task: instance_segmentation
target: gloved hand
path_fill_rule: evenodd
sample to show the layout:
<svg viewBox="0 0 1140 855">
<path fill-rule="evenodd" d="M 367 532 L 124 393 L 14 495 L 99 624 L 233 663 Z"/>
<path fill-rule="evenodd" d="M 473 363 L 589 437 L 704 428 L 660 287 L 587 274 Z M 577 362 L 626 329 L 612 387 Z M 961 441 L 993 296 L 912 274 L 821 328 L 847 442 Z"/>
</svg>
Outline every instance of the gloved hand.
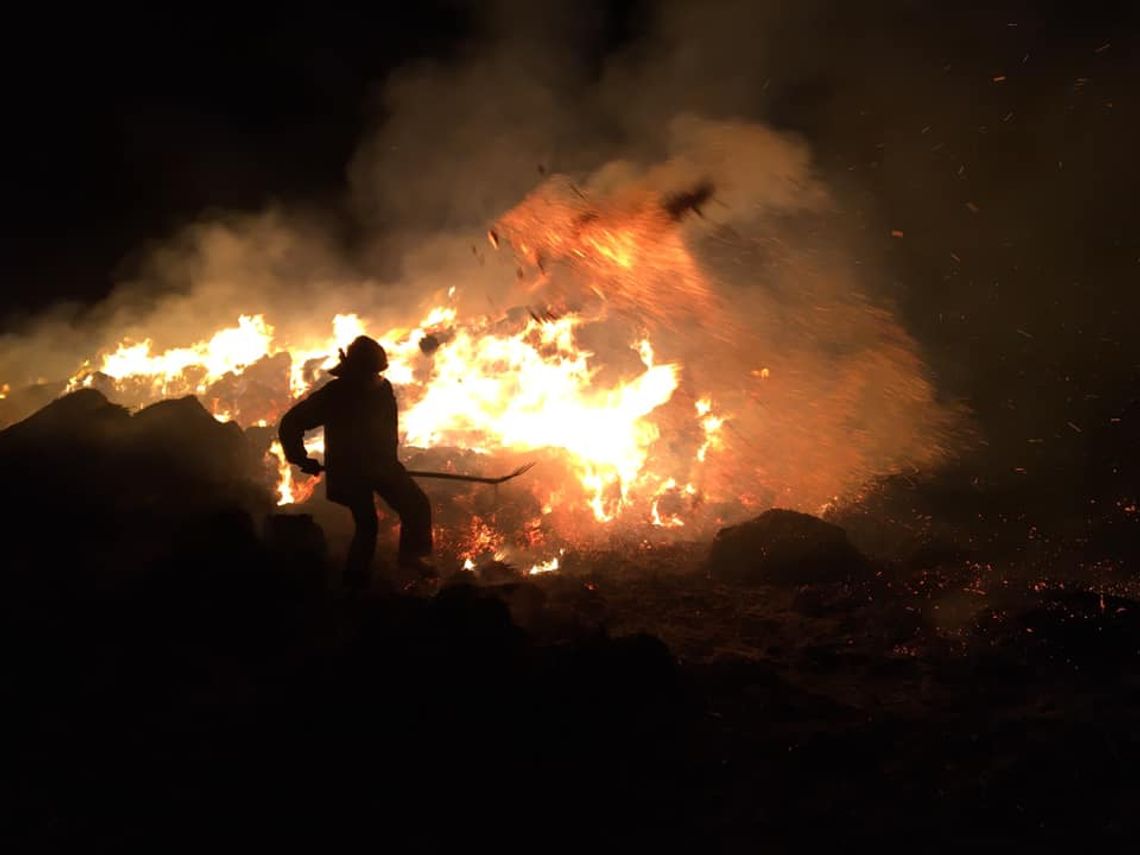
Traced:
<svg viewBox="0 0 1140 855">
<path fill-rule="evenodd" d="M 297 464 L 298 468 L 306 474 L 315 476 L 321 473 L 324 469 L 323 465 L 318 461 L 313 458 L 307 458 Z"/>
</svg>

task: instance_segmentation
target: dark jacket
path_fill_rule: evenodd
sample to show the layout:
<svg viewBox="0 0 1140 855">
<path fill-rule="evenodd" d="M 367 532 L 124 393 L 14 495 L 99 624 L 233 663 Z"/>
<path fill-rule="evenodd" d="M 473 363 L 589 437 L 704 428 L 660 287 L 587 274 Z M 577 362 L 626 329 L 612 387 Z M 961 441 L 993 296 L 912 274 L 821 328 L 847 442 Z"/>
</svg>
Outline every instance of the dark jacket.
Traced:
<svg viewBox="0 0 1140 855">
<path fill-rule="evenodd" d="M 298 403 L 285 414 L 280 423 L 279 436 L 286 460 L 297 465 L 308 457 L 303 441 L 305 432 L 324 425 L 325 431 L 326 496 L 330 501 L 347 504 L 370 496 L 377 483 L 402 469 L 397 457 L 398 431 L 397 403 L 390 383 L 376 374 L 360 377 L 345 377 L 333 380 Z"/>
</svg>

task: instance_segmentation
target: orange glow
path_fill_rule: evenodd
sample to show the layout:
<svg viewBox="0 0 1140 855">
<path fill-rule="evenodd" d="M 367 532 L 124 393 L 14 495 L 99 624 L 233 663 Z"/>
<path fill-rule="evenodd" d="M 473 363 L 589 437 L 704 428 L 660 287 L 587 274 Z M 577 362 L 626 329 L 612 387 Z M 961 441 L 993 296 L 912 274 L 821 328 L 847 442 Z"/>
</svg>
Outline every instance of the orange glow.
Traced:
<svg viewBox="0 0 1140 855">
<path fill-rule="evenodd" d="M 403 401 L 400 422 L 405 446 L 466 449 L 485 454 L 557 451 L 580 487 L 543 495 L 542 514 L 524 528 L 531 547 L 540 544 L 542 518 L 567 512 L 567 502 L 576 503 L 595 524 L 606 525 L 622 519 L 664 527 L 681 527 L 684 523 L 676 513 L 661 513 L 658 499 L 678 482 L 654 463 L 653 450 L 662 437 L 655 416 L 676 394 L 683 368 L 680 364 L 659 360 L 648 336 L 628 343 L 631 366 L 606 384 L 596 381 L 604 367 L 579 341 L 579 332 L 589 321 L 573 312 L 545 322 L 532 318 L 509 330 L 493 329 L 485 317 L 460 324 L 453 306 L 432 306 L 416 326 L 390 329 L 377 335 L 389 354 L 388 376 Z M 135 396 L 143 403 L 169 395 L 196 394 L 219 420 L 270 428 L 294 399 L 310 391 L 337 361 L 336 351 L 370 328 L 357 314 L 345 313 L 331 319 L 332 335 L 293 342 L 279 340 L 263 315 L 242 316 L 235 325 L 189 345 L 158 352 L 150 341 L 123 342 L 79 371 L 69 382 L 70 389 L 93 385 Z M 286 355 L 287 380 L 276 394 L 251 406 L 247 399 L 232 401 L 214 393 L 230 379 L 243 377 L 258 361 Z M 302 475 L 285 461 L 280 444 L 274 440 L 268 448 L 278 506 L 305 503 L 313 494 L 321 478 Z M 463 538 L 463 558 L 472 559 L 500 550 L 506 540 L 493 524 L 475 516 Z M 700 464 L 717 444 L 717 432 L 724 420 L 712 413 L 709 400 L 697 402 L 693 420 L 704 436 L 691 458 Z M 430 330 L 448 329 L 447 342 L 435 350 L 426 370 L 419 344 Z M 532 564 L 531 573 L 558 569 L 557 557 Z M 324 451 L 320 434 L 308 438 L 307 449 L 318 456 Z"/>
<path fill-rule="evenodd" d="M 293 466 L 286 461 L 282 447 L 278 440 L 273 440 L 267 454 L 274 462 L 277 475 L 276 493 L 278 506 L 298 504 L 308 500 L 312 495 L 321 479 L 321 475 L 313 476 L 296 474 Z M 310 455 L 323 456 L 324 448 L 323 433 L 306 439 L 305 446 Z"/>
<path fill-rule="evenodd" d="M 663 529 L 684 527 L 682 497 L 692 497 L 694 473 L 720 445 L 724 420 L 707 397 L 688 405 L 690 415 L 682 421 L 670 404 L 680 388 L 684 367 L 679 361 L 659 358 L 649 332 L 662 319 L 711 307 L 712 293 L 670 222 L 654 204 L 603 218 L 584 216 L 581 206 L 537 196 L 508 213 L 488 235 L 496 248 L 508 246 L 540 271 L 530 290 L 546 283 L 544 264 L 554 260 L 570 264 L 598 304 L 543 313 L 506 324 L 496 315 L 459 315 L 455 285 L 440 292 L 414 325 L 380 327 L 351 311 L 333 315 L 321 333 L 282 337 L 264 313 L 240 315 L 235 326 L 208 332 L 190 344 L 159 350 L 151 339 L 123 341 L 84 364 L 69 380 L 68 389 L 93 386 L 127 403 L 142 405 L 164 397 L 193 394 L 217 417 L 247 427 L 272 427 L 291 403 L 325 380 L 343 348 L 360 334 L 374 335 L 388 351 L 387 375 L 401 400 L 401 441 L 405 447 L 445 447 L 491 455 L 554 454 L 573 483 L 532 484 L 541 512 L 511 533 L 523 551 L 538 548 L 552 532 L 579 538 L 593 525 L 605 529 L 620 522 Z M 303 503 L 312 496 L 320 479 L 302 475 L 286 462 L 279 442 L 273 441 L 266 452 L 279 506 Z M 468 563 L 509 549 L 508 539 L 491 517 L 474 514 L 459 538 L 461 558 Z M 582 344 L 582 333 L 606 323 L 608 311 L 657 304 L 659 315 L 633 325 L 624 322 L 607 333 L 606 356 Z M 528 572 L 536 574 L 559 569 L 559 557 L 535 561 Z M 310 454 L 323 452 L 322 437 L 308 440 Z M 670 453 L 660 453 L 666 424 Z M 692 436 L 678 446 L 677 435 Z"/>
<path fill-rule="evenodd" d="M 724 424 L 725 419 L 712 413 L 712 404 L 707 398 L 696 401 L 695 408 L 706 438 L 697 452 L 697 460 L 701 462 L 705 460 L 709 450 L 721 447 L 722 441 L 719 433 Z"/>
<path fill-rule="evenodd" d="M 810 509 L 869 474 L 880 459 L 894 460 L 893 443 L 866 444 L 890 432 L 877 424 L 859 434 L 863 447 L 850 443 L 852 414 L 887 421 L 886 409 L 864 405 L 874 389 L 888 388 L 888 401 L 921 401 L 929 392 L 905 337 L 886 321 L 874 342 L 887 342 L 894 350 L 855 349 L 866 361 L 842 362 L 801 349 L 802 330 L 785 332 L 778 314 L 754 335 L 742 334 L 696 259 L 677 216 L 658 194 L 645 188 L 591 201 L 567 180 L 550 179 L 492 224 L 487 237 L 507 263 L 503 293 L 466 295 L 464 282 L 435 282 L 417 307 L 375 318 L 358 306 L 335 303 L 328 315 L 310 320 L 260 309 L 254 294 L 232 326 L 192 328 L 165 350 L 149 337 L 119 340 L 81 365 L 68 382 L 68 390 L 93 387 L 126 406 L 143 406 L 165 397 L 195 395 L 214 417 L 240 425 L 264 447 L 278 506 L 308 502 L 320 481 L 289 466 L 271 432 L 288 406 L 328 380 L 339 351 L 360 335 L 372 335 L 384 346 L 400 408 L 401 443 L 406 460 L 431 448 L 431 466 L 467 466 L 477 453 L 479 474 L 503 472 L 534 459 L 543 465 L 500 488 L 442 486 L 432 495 L 463 509 L 454 518 L 436 517 L 441 539 L 465 567 L 504 554 L 535 575 L 562 568 L 559 546 L 607 543 L 627 538 L 705 537 L 726 521 L 774 503 Z M 841 339 L 850 318 L 879 318 L 857 306 L 846 313 L 811 312 L 811 324 L 832 323 L 832 337 Z M 933 444 L 925 456 L 908 449 L 900 457 L 931 460 L 941 453 Z M 306 442 L 311 454 L 324 452 L 319 434 Z"/>
</svg>

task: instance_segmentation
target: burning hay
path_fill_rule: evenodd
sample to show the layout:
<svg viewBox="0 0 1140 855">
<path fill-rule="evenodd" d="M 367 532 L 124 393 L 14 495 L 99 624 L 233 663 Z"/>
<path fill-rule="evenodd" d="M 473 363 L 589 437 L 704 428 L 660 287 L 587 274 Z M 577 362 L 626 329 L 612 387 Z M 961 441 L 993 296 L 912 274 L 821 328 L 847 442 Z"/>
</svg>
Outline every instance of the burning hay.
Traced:
<svg viewBox="0 0 1140 855">
<path fill-rule="evenodd" d="M 302 505 L 319 492 L 319 480 L 293 472 L 268 434 L 293 401 L 324 383 L 338 349 L 362 333 L 378 338 L 389 354 L 406 462 L 415 467 L 485 475 L 540 461 L 526 480 L 494 492 L 432 487 L 443 506 L 438 540 L 449 543 L 458 562 L 505 558 L 524 566 L 550 567 L 567 546 L 705 538 L 774 504 L 814 513 L 857 490 L 870 478 L 909 466 L 934 466 L 953 446 L 959 416 L 937 401 L 914 344 L 886 310 L 872 305 L 829 265 L 808 266 L 763 241 L 763 228 L 786 229 L 774 216 L 812 216 L 827 194 L 802 175 L 807 166 L 796 146 L 759 127 L 694 121 L 677 124 L 674 156 L 644 170 L 613 164 L 580 181 L 553 174 L 495 221 L 490 232 L 498 267 L 449 271 L 450 283 L 404 309 L 375 309 L 363 289 L 344 289 L 329 316 L 303 319 L 231 284 L 225 302 L 242 306 L 231 326 L 194 328 L 192 311 L 175 334 L 128 336 L 88 356 L 60 389 L 94 389 L 131 408 L 166 398 L 193 395 L 220 421 L 238 423 L 268 456 L 279 505 Z M 271 280 L 289 262 L 288 239 L 269 230 L 244 258 L 238 236 L 212 233 L 197 250 L 211 285 L 200 292 L 214 317 L 225 269 L 247 271 L 251 281 Z M 787 174 L 756 164 L 763 155 L 785 159 Z M 309 452 L 320 457 L 324 440 L 311 436 Z M 714 208 L 729 220 L 713 222 Z"/>
</svg>

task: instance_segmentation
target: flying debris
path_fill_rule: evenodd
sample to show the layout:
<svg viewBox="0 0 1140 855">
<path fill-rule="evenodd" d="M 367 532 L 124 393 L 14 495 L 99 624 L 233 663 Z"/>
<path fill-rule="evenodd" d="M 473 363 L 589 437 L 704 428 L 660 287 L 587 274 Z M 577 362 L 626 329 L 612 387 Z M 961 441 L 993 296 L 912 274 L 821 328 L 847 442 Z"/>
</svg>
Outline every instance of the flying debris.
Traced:
<svg viewBox="0 0 1140 855">
<path fill-rule="evenodd" d="M 712 198 L 714 191 L 714 186 L 711 181 L 706 179 L 697 184 L 693 189 L 667 195 L 663 202 L 662 207 L 672 220 L 680 220 L 687 212 L 691 211 L 703 218 L 701 207 Z"/>
<path fill-rule="evenodd" d="M 550 309 L 542 309 L 537 311 L 528 307 L 527 311 L 530 317 L 537 323 L 551 323 L 556 322 L 562 318 L 561 314 L 557 313 Z"/>
</svg>

